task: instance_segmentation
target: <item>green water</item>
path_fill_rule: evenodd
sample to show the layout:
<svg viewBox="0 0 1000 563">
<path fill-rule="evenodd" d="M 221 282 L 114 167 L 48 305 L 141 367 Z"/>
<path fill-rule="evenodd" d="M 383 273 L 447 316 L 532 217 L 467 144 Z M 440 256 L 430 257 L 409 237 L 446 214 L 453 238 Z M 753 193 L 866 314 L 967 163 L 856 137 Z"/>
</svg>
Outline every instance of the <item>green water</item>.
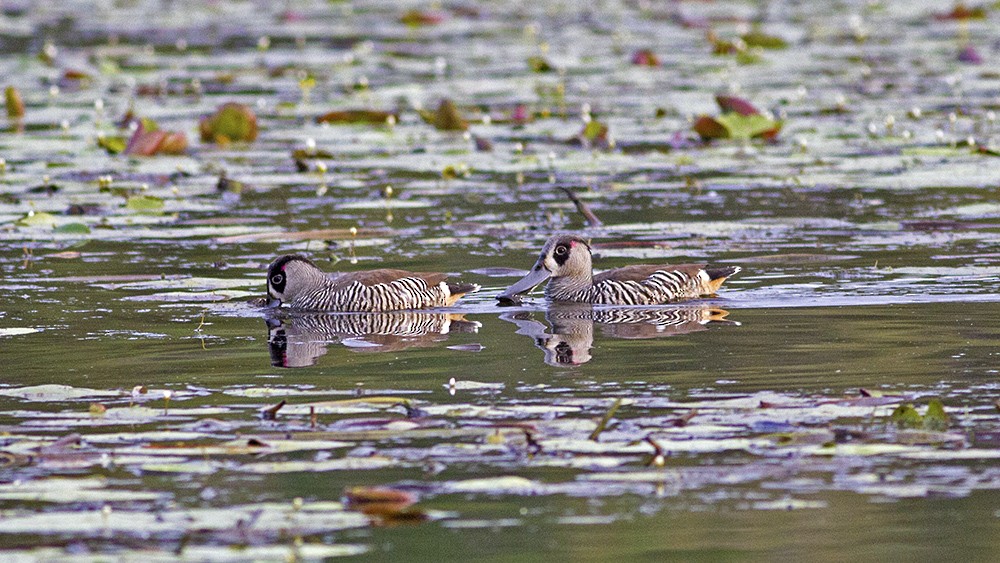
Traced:
<svg viewBox="0 0 1000 563">
<path fill-rule="evenodd" d="M 3 11 L 0 69 L 25 100 L 24 120 L 7 119 L 0 137 L 0 366 L 0 549 L 23 560 L 315 559 L 351 553 L 386 560 L 775 560 L 992 559 L 997 550 L 1000 424 L 996 353 L 1000 261 L 995 70 L 957 59 L 964 44 L 990 59 L 998 37 L 994 19 L 951 22 L 936 3 L 643 3 L 476 2 L 427 8 L 424 25 L 405 25 L 403 7 L 380 3 L 293 2 L 273 7 L 243 3 L 131 2 L 96 6 L 83 1 Z M 521 307 L 498 308 L 493 297 L 530 267 L 546 237 L 561 230 L 592 238 L 598 270 L 639 263 L 715 262 L 743 267 L 714 298 L 647 310 L 550 308 L 538 294 Z M 449 310 L 381 317 L 305 316 L 260 309 L 267 263 L 284 253 L 305 253 L 330 272 L 386 267 L 445 272 L 484 287 Z M 775 142 L 700 141 L 689 127 L 698 114 L 718 115 L 715 93 L 740 95 L 784 123 Z M 97 136 L 131 135 L 115 126 L 128 109 L 191 141 L 184 156 L 113 156 L 97 146 Z M 261 134 L 252 144 L 218 147 L 198 139 L 198 120 L 229 100 L 246 103 L 257 113 Z M 358 486 L 389 487 L 413 496 L 411 511 L 368 514 L 340 503 Z M 713 56 L 706 25 L 728 42 L 755 26 L 792 44 L 788 49 Z M 363 108 L 398 113 L 395 125 L 319 125 L 314 118 L 329 111 Z M 418 114 L 448 96 L 471 123 L 467 134 L 437 130 Z M 578 139 L 588 118 L 608 125 L 615 146 L 583 147 Z M 589 227 L 559 187 L 571 188 L 604 224 Z M 649 48 L 662 60 L 658 68 L 630 64 L 634 51 Z M 149 214 L 127 207 L 139 193 L 164 204 Z M 917 409 L 916 423 L 892 414 L 909 403 Z M 553 72 L 534 72 L 529 57 L 544 57 Z M 512 124 L 519 103 L 532 119 Z M 274 418 L 260 414 L 285 399 Z M 939 400 L 948 419 L 930 414 Z M 220 173 L 237 184 L 218 189 Z"/>
</svg>

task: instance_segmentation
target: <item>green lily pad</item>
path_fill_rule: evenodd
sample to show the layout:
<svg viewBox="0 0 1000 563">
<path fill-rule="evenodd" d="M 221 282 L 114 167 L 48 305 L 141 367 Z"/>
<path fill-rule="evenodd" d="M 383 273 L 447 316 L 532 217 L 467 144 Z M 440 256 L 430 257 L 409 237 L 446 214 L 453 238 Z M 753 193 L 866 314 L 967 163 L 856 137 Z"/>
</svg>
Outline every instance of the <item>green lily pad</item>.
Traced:
<svg viewBox="0 0 1000 563">
<path fill-rule="evenodd" d="M 126 208 L 141 213 L 158 213 L 162 211 L 165 205 L 164 200 L 158 197 L 145 195 L 137 195 L 129 198 L 126 202 Z"/>
</svg>

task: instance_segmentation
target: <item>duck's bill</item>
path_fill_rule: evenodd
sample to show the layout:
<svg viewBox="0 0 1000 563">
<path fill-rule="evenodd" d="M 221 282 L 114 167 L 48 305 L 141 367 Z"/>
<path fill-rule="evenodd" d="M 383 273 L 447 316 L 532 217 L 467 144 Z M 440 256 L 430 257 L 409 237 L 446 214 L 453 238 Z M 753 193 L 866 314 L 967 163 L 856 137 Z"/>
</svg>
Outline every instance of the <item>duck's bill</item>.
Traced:
<svg viewBox="0 0 1000 563">
<path fill-rule="evenodd" d="M 267 307 L 272 308 L 280 307 L 281 303 L 282 303 L 280 299 L 274 298 L 273 298 L 268 301 L 267 306 Z"/>
<path fill-rule="evenodd" d="M 550 278 L 551 272 L 545 268 L 540 264 L 536 264 L 526 276 L 509 287 L 496 298 L 502 303 L 520 303 L 520 295 L 530 291 Z"/>
</svg>

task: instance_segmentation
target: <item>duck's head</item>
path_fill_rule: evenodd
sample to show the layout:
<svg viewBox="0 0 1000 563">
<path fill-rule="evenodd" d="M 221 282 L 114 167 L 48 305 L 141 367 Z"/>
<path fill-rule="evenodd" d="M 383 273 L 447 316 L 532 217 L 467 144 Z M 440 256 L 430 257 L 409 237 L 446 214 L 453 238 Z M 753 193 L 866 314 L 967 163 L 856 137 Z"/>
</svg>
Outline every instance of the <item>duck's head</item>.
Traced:
<svg viewBox="0 0 1000 563">
<path fill-rule="evenodd" d="M 564 277 L 589 282 L 592 276 L 592 259 L 590 246 L 586 240 L 576 235 L 557 235 L 550 238 L 543 247 L 537 261 L 526 276 L 505 290 L 498 298 L 502 301 L 517 301 L 517 296 L 528 292 L 543 282 L 551 278 L 559 278 Z"/>
<path fill-rule="evenodd" d="M 300 255 L 284 255 L 273 261 L 268 268 L 267 285 L 270 306 L 278 306 L 283 302 L 292 302 L 296 296 L 309 289 L 315 281 L 317 273 L 322 277 L 322 272 L 311 260 Z"/>
</svg>

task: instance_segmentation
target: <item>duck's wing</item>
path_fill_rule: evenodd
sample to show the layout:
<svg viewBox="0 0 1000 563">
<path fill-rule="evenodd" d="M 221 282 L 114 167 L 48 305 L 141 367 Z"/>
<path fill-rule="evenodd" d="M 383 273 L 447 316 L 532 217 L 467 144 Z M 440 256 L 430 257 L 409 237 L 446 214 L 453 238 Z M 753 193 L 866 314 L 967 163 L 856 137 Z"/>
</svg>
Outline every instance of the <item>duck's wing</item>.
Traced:
<svg viewBox="0 0 1000 563">
<path fill-rule="evenodd" d="M 635 265 L 609 270 L 601 273 L 594 276 L 593 281 L 595 285 L 607 281 L 616 281 L 623 282 L 627 281 L 642 282 L 657 272 L 677 272 L 689 278 L 693 279 L 705 268 L 705 264 L 685 264 L 677 265 L 662 264 L 658 265 Z"/>
</svg>

